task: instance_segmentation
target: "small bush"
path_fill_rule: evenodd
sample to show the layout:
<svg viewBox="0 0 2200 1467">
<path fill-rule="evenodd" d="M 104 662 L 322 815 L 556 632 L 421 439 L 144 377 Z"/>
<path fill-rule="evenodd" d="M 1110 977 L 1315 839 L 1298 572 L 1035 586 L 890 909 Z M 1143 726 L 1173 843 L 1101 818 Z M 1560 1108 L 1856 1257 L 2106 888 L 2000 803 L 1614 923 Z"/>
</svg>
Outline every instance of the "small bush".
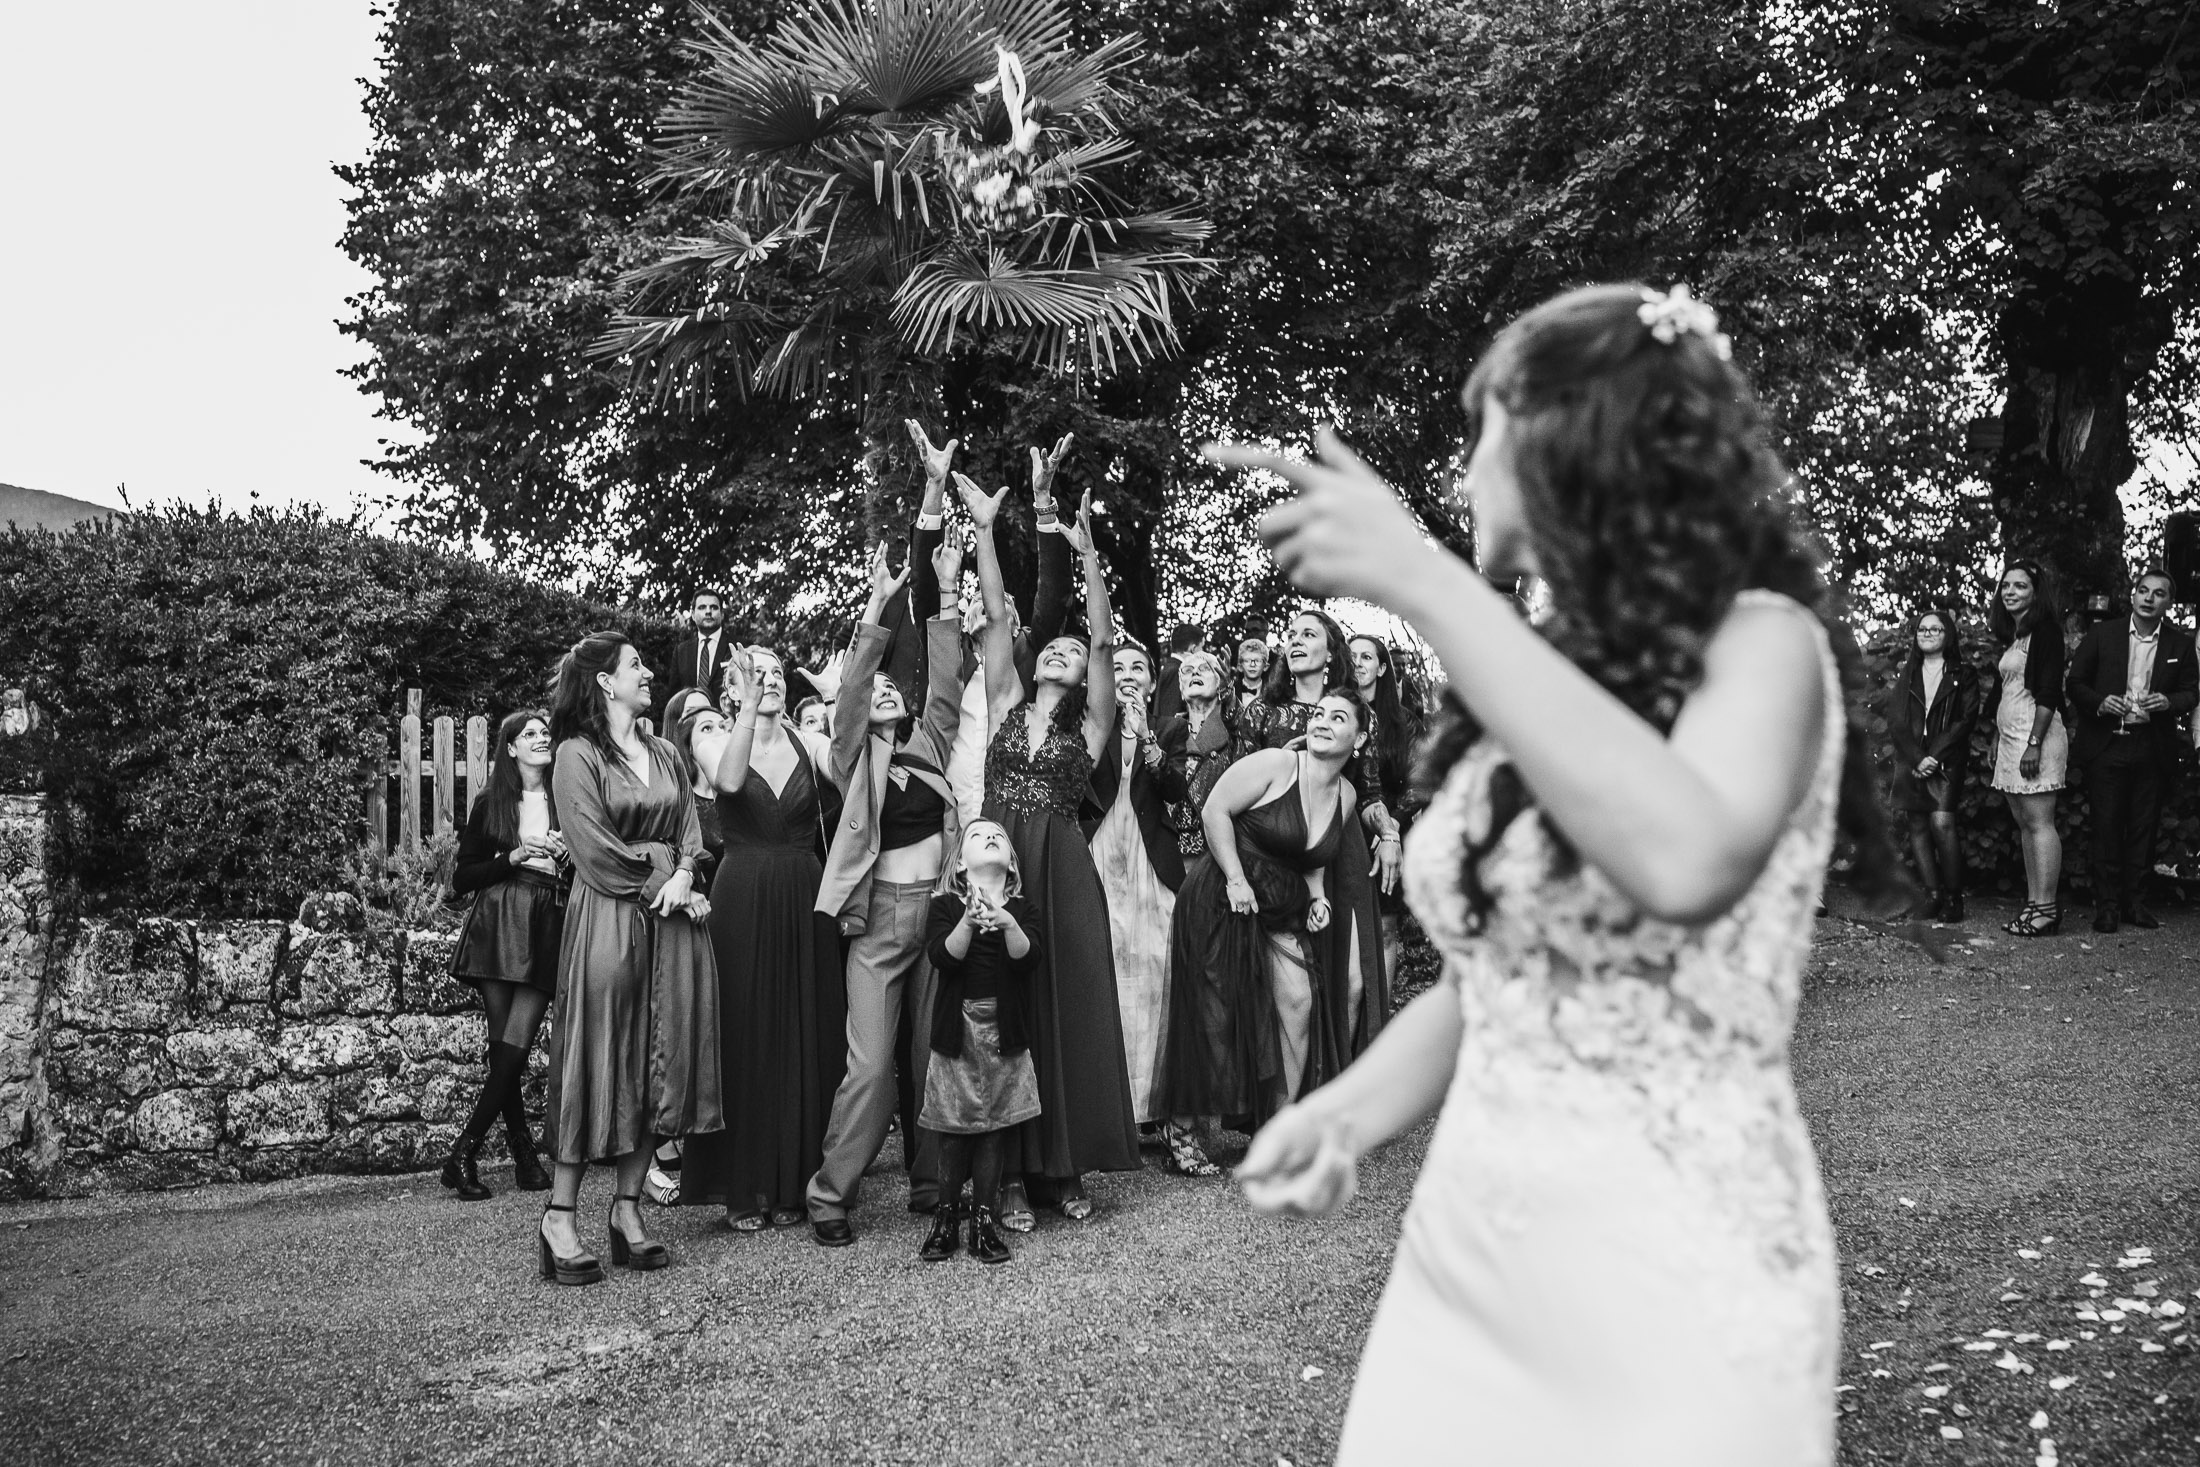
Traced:
<svg viewBox="0 0 2200 1467">
<path fill-rule="evenodd" d="M 0 686 L 25 686 L 46 712 L 41 749 L 12 751 L 0 777 L 50 794 L 66 875 L 89 906 L 214 916 L 289 916 L 307 891 L 346 887 L 345 864 L 364 836 L 363 760 L 395 730 L 407 686 L 424 690 L 424 715 L 500 714 L 542 700 L 555 657 L 586 631 L 617 626 L 653 652 L 670 638 L 662 624 L 426 547 L 381 539 L 306 511 L 231 513 L 180 508 L 87 523 L 60 534 L 12 530 L 0 535 Z"/>
</svg>

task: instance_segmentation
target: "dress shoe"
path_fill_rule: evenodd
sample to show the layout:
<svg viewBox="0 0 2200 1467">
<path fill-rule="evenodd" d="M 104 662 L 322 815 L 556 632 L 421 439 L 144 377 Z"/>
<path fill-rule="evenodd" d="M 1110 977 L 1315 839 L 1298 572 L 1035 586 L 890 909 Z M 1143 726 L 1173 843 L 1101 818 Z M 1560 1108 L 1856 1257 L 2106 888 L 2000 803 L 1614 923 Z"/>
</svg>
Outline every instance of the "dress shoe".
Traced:
<svg viewBox="0 0 2200 1467">
<path fill-rule="evenodd" d="M 1945 895 L 1941 920 L 1951 924 L 1964 922 L 1966 918 L 1965 901 L 1963 893 L 1959 890 L 1950 890 Z"/>
<path fill-rule="evenodd" d="M 2113 933 L 2119 930 L 2119 921 L 2115 909 L 2107 907 L 2096 908 L 2091 925 L 2096 933 Z"/>
<path fill-rule="evenodd" d="M 811 1226 L 814 1238 L 819 1245 L 827 1247 L 845 1247 L 853 1244 L 855 1236 L 849 1223 L 843 1218 L 812 1219 Z"/>
<path fill-rule="evenodd" d="M 994 1265 L 1010 1262 L 1013 1256 L 995 1228 L 993 1209 L 978 1205 L 971 1210 L 968 1245 L 972 1257 L 981 1264 Z"/>
<path fill-rule="evenodd" d="M 2159 919 L 2141 903 L 2130 903 L 2121 908 L 2121 920 L 2134 927 L 2145 930 L 2153 930 L 2160 927 Z"/>
<path fill-rule="evenodd" d="M 960 1238 L 958 1224 L 959 1209 L 954 1204 L 942 1204 L 935 1210 L 933 1227 L 920 1249 L 920 1258 L 928 1263 L 944 1261 L 960 1250 Z"/>
<path fill-rule="evenodd" d="M 507 1138 L 512 1158 L 515 1188 L 528 1191 L 551 1190 L 553 1179 L 541 1160 L 530 1131 L 526 1128 L 512 1129 L 507 1127 Z"/>
</svg>

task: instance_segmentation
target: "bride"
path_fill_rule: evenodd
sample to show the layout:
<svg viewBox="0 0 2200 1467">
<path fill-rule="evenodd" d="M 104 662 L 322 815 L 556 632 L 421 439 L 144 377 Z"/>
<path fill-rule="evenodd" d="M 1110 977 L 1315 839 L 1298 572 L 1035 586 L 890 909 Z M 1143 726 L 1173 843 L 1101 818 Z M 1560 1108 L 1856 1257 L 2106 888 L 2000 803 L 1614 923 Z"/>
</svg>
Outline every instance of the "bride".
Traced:
<svg viewBox="0 0 2200 1467">
<path fill-rule="evenodd" d="M 1833 1461 L 1839 1291 L 1831 1228 L 1785 1055 L 1825 866 L 1838 826 L 1856 842 L 1861 882 L 1878 894 L 1902 883 L 1843 698 L 1858 657 L 1832 618 L 1823 572 L 1781 502 L 1786 478 L 1710 308 L 1674 292 L 1605 285 L 1571 291 L 1504 330 L 1465 389 L 1479 431 L 1465 477 L 1483 574 L 1544 580 L 1551 612 L 1531 629 L 1473 568 L 1429 544 L 1384 483 L 1328 432 L 1313 463 L 1237 448 L 1209 450 L 1220 463 L 1282 473 L 1301 493 L 1262 522 L 1278 564 L 1309 593 L 1364 597 L 1412 621 L 1445 662 L 1451 693 L 1428 759 L 1432 796 L 1404 863 L 1412 906 L 1445 957 L 1444 975 L 1340 1078 L 1273 1118 L 1238 1173 L 1252 1204 L 1267 1211 L 1326 1216 L 1352 1198 L 1357 1158 L 1441 1109 L 1352 1397 L 1337 1461 L 1820 1467 Z"/>
</svg>

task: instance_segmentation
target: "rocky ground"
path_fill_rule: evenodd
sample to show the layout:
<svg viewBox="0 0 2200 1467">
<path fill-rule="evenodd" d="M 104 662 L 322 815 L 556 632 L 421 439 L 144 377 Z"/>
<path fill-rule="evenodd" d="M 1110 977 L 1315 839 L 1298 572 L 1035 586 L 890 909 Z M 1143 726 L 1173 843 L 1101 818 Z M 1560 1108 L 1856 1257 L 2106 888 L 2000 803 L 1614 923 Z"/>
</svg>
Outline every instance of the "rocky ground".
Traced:
<svg viewBox="0 0 2200 1467">
<path fill-rule="evenodd" d="M 1377 1158 L 1348 1217 L 1322 1226 L 1255 1219 L 1230 1188 L 1145 1173 L 1097 1182 L 1101 1213 L 1085 1226 L 1043 1222 L 1005 1269 L 917 1261 L 921 1222 L 899 1210 L 895 1175 L 876 1178 L 852 1250 L 820 1250 L 800 1231 L 735 1238 L 702 1209 L 662 1216 L 675 1267 L 577 1291 L 537 1283 L 529 1240 L 538 1197 L 510 1192 L 466 1207 L 423 1176 L 317 1179 L 0 1207 L 0 1460 L 12 1463 L 1159 1462 L 1327 1462 L 1425 1135 Z M 1848 1284 L 1842 1455 L 1847 1462 L 2184 1464 L 2200 1453 L 2200 1359 L 2178 1310 L 2200 1309 L 2200 1059 L 2200 913 L 2178 913 L 2162 932 L 2018 944 L 1982 912 L 1947 966 L 1841 921 L 1828 921 L 1795 1050 L 1799 1083 L 1825 1166 Z M 583 1203 L 598 1239 L 610 1179 L 593 1175 Z"/>
</svg>

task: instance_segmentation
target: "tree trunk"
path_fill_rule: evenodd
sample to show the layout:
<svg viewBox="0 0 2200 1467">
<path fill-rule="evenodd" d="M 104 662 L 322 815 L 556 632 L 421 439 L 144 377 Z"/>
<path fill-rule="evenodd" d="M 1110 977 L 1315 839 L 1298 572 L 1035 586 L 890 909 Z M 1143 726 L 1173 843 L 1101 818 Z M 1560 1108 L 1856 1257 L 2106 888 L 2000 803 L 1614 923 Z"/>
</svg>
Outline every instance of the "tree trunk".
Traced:
<svg viewBox="0 0 2200 1467">
<path fill-rule="evenodd" d="M 2113 604 L 2123 598 L 2126 580 L 2124 521 L 2118 490 L 2137 468 L 2130 427 L 2130 398 L 2169 335 L 2166 315 L 2126 282 L 2101 281 L 2042 295 L 2022 295 L 2005 309 L 1997 326 L 2005 384 L 2001 443 L 1988 480 L 2007 553 L 2038 558 L 2057 579 L 2065 609 L 2081 609 L 2089 597 L 2107 595 Z"/>
</svg>

